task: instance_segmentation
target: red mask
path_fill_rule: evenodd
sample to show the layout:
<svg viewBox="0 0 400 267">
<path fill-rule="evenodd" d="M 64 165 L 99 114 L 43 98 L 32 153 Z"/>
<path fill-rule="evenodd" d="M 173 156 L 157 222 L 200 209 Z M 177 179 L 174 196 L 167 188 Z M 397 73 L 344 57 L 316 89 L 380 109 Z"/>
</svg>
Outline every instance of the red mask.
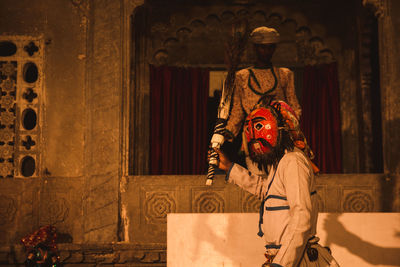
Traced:
<svg viewBox="0 0 400 267">
<path fill-rule="evenodd" d="M 244 131 L 247 141 L 249 152 L 257 155 L 261 155 L 270 153 L 274 147 L 278 145 L 280 137 L 278 129 L 278 122 L 274 112 L 271 107 L 262 107 L 254 110 L 247 116 L 244 127 Z"/>
</svg>

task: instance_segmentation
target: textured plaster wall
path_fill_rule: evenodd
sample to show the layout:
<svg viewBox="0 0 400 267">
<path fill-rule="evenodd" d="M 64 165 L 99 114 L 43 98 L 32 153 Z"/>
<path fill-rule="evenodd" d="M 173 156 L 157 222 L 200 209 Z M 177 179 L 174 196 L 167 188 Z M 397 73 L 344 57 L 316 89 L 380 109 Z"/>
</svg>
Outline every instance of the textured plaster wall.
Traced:
<svg viewBox="0 0 400 267">
<path fill-rule="evenodd" d="M 44 74 L 43 117 L 41 124 L 43 138 L 42 143 L 43 172 L 38 178 L 26 179 L 0 179 L 0 213 L 5 216 L 12 214 L 0 224 L 0 231 L 6 237 L 0 240 L 0 244 L 18 243 L 20 238 L 42 225 L 52 223 L 65 237 L 64 242 L 83 243 L 104 243 L 118 240 L 119 180 L 121 173 L 121 139 L 123 68 L 122 51 L 124 44 L 123 22 L 128 20 L 124 12 L 124 5 L 128 1 L 56 1 L 44 0 L 15 2 L 6 0 L 0 2 L 0 33 L 11 36 L 22 35 L 42 36 L 46 43 L 44 51 Z"/>
<path fill-rule="evenodd" d="M 2 235 L 0 243 L 18 243 L 20 238 L 45 224 L 53 224 L 65 237 L 64 242 L 82 242 L 82 194 L 84 169 L 85 125 L 85 107 L 86 21 L 81 10 L 71 1 L 52 1 L 48 0 L 30 1 L 15 1 L 1 0 L 0 5 L 0 34 L 10 36 L 30 36 L 43 38 L 45 44 L 43 64 L 43 91 L 41 112 L 43 116 L 38 123 L 42 131 L 41 150 L 41 172 L 38 178 L 18 179 L 4 179 L 0 180 L 1 209 L 2 215 L 8 219 L 0 223 L 0 231 Z"/>
<path fill-rule="evenodd" d="M 42 126 L 42 147 L 43 171 L 46 167 L 52 176 L 63 177 L 77 177 L 83 175 L 84 150 L 85 108 L 84 102 L 85 82 L 86 26 L 80 13 L 70 1 L 53 1 L 49 0 L 29 1 L 15 1 L 1 0 L 0 33 L 4 35 L 17 35 L 42 36 L 46 43 L 44 51 L 44 95 L 42 100 L 45 106 Z"/>
</svg>

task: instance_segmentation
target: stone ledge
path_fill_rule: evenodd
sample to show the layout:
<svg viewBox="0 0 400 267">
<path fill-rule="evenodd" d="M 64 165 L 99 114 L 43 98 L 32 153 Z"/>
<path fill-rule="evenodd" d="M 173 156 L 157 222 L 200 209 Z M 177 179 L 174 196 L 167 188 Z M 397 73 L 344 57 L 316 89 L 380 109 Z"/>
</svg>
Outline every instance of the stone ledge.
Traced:
<svg viewBox="0 0 400 267">
<path fill-rule="evenodd" d="M 94 266 L 155 266 L 166 266 L 166 245 L 158 244 L 144 246 L 130 243 L 119 242 L 117 243 L 91 244 L 82 244 L 66 243 L 58 244 L 59 254 L 62 262 L 65 267 L 72 266 L 81 266 L 85 267 Z M 6 246 L 0 246 L 0 265 L 5 267 L 8 266 L 14 266 L 17 264 L 23 264 L 26 256 L 23 245 Z"/>
</svg>

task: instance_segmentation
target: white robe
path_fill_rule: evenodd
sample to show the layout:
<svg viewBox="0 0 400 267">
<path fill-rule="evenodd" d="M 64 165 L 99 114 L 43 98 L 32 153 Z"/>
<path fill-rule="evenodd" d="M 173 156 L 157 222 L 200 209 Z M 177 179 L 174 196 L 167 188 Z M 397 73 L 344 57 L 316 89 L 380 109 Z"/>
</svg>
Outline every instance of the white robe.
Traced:
<svg viewBox="0 0 400 267">
<path fill-rule="evenodd" d="M 316 233 L 316 226 L 318 214 L 317 206 L 317 198 L 315 192 L 315 179 L 313 171 L 308 159 L 299 149 L 295 148 L 294 152 L 287 152 L 280 161 L 276 170 L 272 167 L 267 178 L 254 174 L 237 164 L 233 164 L 231 169 L 227 172 L 227 180 L 241 187 L 261 199 L 265 201 L 263 209 L 263 222 L 261 226 L 264 233 L 264 237 L 266 244 L 267 252 L 275 256 L 273 262 L 273 266 L 295 267 L 296 266 L 339 266 L 325 248 L 311 242 L 311 246 L 317 248 L 319 256 L 317 261 L 310 262 L 307 256 L 303 257 L 307 243 Z"/>
</svg>

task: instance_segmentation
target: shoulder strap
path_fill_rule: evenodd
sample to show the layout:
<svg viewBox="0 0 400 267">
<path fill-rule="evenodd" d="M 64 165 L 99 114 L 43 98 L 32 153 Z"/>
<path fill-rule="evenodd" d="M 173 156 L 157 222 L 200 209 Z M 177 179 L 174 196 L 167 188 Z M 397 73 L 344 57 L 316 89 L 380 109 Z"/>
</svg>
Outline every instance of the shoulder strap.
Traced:
<svg viewBox="0 0 400 267">
<path fill-rule="evenodd" d="M 260 215 L 259 220 L 259 232 L 256 234 L 261 237 L 264 235 L 264 234 L 261 228 L 261 224 L 263 224 L 263 223 L 264 205 L 267 198 L 263 198 L 262 202 L 261 202 L 259 214 Z M 268 196 L 268 193 L 272 184 L 272 183 L 274 180 L 278 166 L 277 166 L 275 170 L 272 178 L 267 188 L 267 190 L 265 196 Z M 278 164 L 279 166 L 279 163 Z"/>
<path fill-rule="evenodd" d="M 253 79 L 258 87 L 258 88 L 262 88 L 261 87 L 252 69 L 250 68 L 248 68 L 249 73 L 248 84 L 249 88 L 256 94 L 259 95 L 263 95 L 263 93 L 258 91 L 254 89 L 251 83 L 251 79 Z"/>
</svg>

